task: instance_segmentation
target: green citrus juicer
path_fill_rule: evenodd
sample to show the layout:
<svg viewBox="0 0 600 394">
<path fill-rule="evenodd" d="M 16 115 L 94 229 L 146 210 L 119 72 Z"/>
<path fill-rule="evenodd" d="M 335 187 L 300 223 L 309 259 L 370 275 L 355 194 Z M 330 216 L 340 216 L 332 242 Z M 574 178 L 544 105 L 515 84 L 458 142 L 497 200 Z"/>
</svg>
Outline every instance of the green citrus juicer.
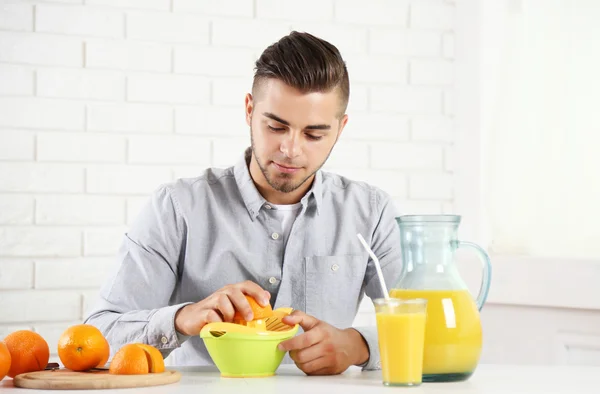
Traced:
<svg viewBox="0 0 600 394">
<path fill-rule="evenodd" d="M 249 322 L 245 325 L 223 322 L 210 323 L 204 326 L 200 334 L 211 357 L 223 377 L 264 377 L 274 375 L 286 352 L 278 350 L 277 346 L 283 341 L 293 337 L 298 332 L 298 325 L 290 326 L 282 322 L 283 317 L 288 315 L 294 310 L 291 308 L 279 308 L 273 311 L 273 316 Z"/>
</svg>

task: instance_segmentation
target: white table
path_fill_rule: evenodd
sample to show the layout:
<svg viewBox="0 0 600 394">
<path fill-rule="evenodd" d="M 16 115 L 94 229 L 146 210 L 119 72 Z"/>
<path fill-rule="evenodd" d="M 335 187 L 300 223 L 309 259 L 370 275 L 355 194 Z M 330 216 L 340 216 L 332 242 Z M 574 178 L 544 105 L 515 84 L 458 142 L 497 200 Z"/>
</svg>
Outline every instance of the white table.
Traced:
<svg viewBox="0 0 600 394">
<path fill-rule="evenodd" d="M 419 387 L 407 388 L 382 386 L 380 371 L 361 372 L 358 368 L 351 368 L 343 374 L 335 376 L 309 377 L 292 365 L 282 365 L 274 377 L 245 379 L 239 378 L 221 378 L 214 367 L 192 367 L 172 368 L 182 372 L 181 382 L 170 385 L 132 389 L 112 390 L 113 392 L 158 394 L 164 393 L 199 394 L 248 394 L 252 393 L 267 394 L 310 394 L 325 393 L 329 394 L 374 393 L 384 393 L 405 392 L 411 394 L 448 393 L 473 394 L 568 394 L 600 394 L 600 367 L 530 366 L 480 365 L 473 376 L 465 382 L 447 383 L 425 383 Z M 5 379 L 0 384 L 0 394 L 32 394 L 41 390 L 35 390 L 14 388 L 11 379 Z M 93 390 L 95 391 L 61 391 L 65 393 L 103 393 L 111 390 Z"/>
</svg>

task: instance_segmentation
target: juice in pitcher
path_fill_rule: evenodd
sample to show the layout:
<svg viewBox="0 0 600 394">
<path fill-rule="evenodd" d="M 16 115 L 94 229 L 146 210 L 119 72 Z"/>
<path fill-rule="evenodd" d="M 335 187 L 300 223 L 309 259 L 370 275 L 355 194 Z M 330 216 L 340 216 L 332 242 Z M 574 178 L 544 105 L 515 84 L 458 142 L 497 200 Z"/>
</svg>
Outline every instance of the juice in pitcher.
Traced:
<svg viewBox="0 0 600 394">
<path fill-rule="evenodd" d="M 423 298 L 427 300 L 427 316 L 423 360 L 423 381 L 435 380 L 437 376 L 443 376 L 448 380 L 462 380 L 468 378 L 474 371 L 478 363 L 482 348 L 482 331 L 478 312 L 472 297 L 467 290 L 415 290 L 393 289 L 389 292 L 391 297 L 403 299 Z"/>
<path fill-rule="evenodd" d="M 491 265 L 489 257 L 483 248 L 471 242 L 459 241 L 457 233 L 461 217 L 456 215 L 409 215 L 396 218 L 400 229 L 402 253 L 402 273 L 390 290 L 390 297 L 402 299 L 427 299 L 427 311 L 423 366 L 423 382 L 436 382 L 459 381 L 468 379 L 476 369 L 482 349 L 482 329 L 479 312 L 486 301 L 491 279 Z M 455 251 L 463 246 L 476 250 L 483 264 L 483 275 L 479 294 L 474 298 L 463 281 L 454 261 Z"/>
</svg>

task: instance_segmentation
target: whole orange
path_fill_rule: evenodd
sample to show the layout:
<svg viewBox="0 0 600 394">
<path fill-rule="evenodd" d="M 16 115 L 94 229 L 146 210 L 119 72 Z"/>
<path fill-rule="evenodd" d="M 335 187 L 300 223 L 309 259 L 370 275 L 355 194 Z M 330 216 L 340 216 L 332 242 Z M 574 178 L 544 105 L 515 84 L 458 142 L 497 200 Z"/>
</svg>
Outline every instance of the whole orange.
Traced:
<svg viewBox="0 0 600 394">
<path fill-rule="evenodd" d="M 11 356 L 9 351 L 5 343 L 1 341 L 0 342 L 0 381 L 6 376 L 9 371 L 11 364 Z"/>
<path fill-rule="evenodd" d="M 11 355 L 11 363 L 8 375 L 13 378 L 17 375 L 23 373 L 44 370 L 48 364 L 49 358 L 49 346 L 42 336 L 35 332 L 28 330 L 20 330 L 12 333 L 5 337 L 4 341 Z"/>
<path fill-rule="evenodd" d="M 110 353 L 110 348 L 108 342 L 98 328 L 87 324 L 80 324 L 69 327 L 60 337 L 58 343 L 58 356 L 65 367 L 74 371 L 84 371 L 96 367 L 103 366 L 108 360 Z"/>
<path fill-rule="evenodd" d="M 273 315 L 273 311 L 271 305 L 267 303 L 267 306 L 263 307 L 256 301 L 254 297 L 245 294 L 245 296 L 250 306 L 253 313 L 253 320 L 264 319 Z M 233 321 L 235 323 L 244 324 L 245 320 L 243 316 L 236 310 L 234 314 Z"/>
<path fill-rule="evenodd" d="M 161 373 L 165 370 L 163 357 L 158 349 L 150 345 L 139 343 L 134 343 L 123 346 L 115 355 L 110 363 L 109 374 L 122 374 L 127 375 L 136 374 Z"/>
</svg>

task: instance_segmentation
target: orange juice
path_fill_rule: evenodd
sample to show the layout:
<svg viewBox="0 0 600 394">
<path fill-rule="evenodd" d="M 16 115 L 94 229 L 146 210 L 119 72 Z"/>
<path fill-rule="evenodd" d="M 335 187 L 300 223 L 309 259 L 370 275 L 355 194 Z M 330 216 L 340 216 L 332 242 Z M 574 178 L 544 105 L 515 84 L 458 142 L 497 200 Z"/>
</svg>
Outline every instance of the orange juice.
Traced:
<svg viewBox="0 0 600 394">
<path fill-rule="evenodd" d="M 423 348 L 426 316 L 424 311 L 418 312 L 399 313 L 389 312 L 377 312 L 376 315 L 383 382 L 390 385 L 416 385 L 421 383 L 422 379 Z"/>
<path fill-rule="evenodd" d="M 417 290 L 391 289 L 390 296 L 396 298 L 422 298 L 427 299 L 427 312 L 423 367 L 424 380 L 428 380 L 426 375 L 437 375 L 444 374 L 460 376 L 469 376 L 474 370 L 479 360 L 482 346 L 482 330 L 478 310 L 468 290 Z"/>
</svg>

